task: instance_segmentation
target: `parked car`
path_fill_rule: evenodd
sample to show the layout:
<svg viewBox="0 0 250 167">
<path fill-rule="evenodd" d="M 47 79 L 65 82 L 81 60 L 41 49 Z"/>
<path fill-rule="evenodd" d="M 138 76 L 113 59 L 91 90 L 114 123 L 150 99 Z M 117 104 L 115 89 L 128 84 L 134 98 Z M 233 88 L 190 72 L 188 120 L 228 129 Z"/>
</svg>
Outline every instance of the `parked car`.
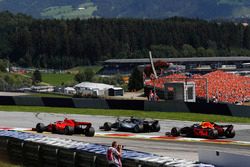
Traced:
<svg viewBox="0 0 250 167">
<path fill-rule="evenodd" d="M 130 119 L 123 119 L 117 118 L 117 120 L 113 123 L 109 122 L 105 122 L 103 126 L 100 127 L 100 129 L 102 129 L 105 131 L 115 130 L 120 131 L 128 131 L 136 133 L 145 132 L 159 132 L 160 130 L 160 125 L 158 120 L 148 120 L 136 118 L 131 117 Z"/>
<path fill-rule="evenodd" d="M 95 131 L 90 122 L 78 122 L 73 119 L 68 119 L 66 118 L 62 121 L 57 121 L 46 126 L 42 123 L 38 123 L 36 126 L 35 130 L 39 133 L 41 133 L 45 131 L 55 133 L 63 134 L 67 135 L 78 134 L 85 134 L 85 136 L 89 136 L 90 137 L 94 136 L 95 132 Z"/>
</svg>

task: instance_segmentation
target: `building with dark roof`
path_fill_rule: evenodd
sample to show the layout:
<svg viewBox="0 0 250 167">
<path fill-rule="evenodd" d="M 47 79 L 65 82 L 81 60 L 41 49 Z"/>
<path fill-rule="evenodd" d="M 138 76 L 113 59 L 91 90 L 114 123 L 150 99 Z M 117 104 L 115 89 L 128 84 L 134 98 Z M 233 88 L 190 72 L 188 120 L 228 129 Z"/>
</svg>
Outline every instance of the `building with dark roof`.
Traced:
<svg viewBox="0 0 250 167">
<path fill-rule="evenodd" d="M 209 72 L 215 69 L 230 70 L 250 70 L 250 69 L 243 69 L 243 65 L 242 64 L 246 63 L 250 63 L 250 57 L 191 57 L 187 58 L 154 58 L 154 62 L 159 60 L 171 63 L 178 65 L 184 65 L 187 72 Z M 150 64 L 150 59 L 148 58 L 142 58 L 140 59 L 110 59 L 105 61 L 103 65 L 104 65 L 104 68 L 100 71 L 99 72 L 100 75 L 113 75 L 118 73 L 126 75 L 130 74 L 134 68 L 140 65 L 143 65 Z"/>
</svg>

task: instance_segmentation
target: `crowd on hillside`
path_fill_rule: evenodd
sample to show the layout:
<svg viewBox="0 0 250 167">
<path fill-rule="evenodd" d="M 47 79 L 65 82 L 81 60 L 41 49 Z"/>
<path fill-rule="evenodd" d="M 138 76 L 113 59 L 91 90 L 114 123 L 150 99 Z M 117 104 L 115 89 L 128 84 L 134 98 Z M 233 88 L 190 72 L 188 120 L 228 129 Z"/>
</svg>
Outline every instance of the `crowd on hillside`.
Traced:
<svg viewBox="0 0 250 167">
<path fill-rule="evenodd" d="M 224 102 L 237 104 L 241 104 L 247 101 L 250 101 L 250 77 L 241 76 L 224 72 L 222 71 L 216 71 L 203 75 L 197 75 L 197 74 L 190 77 L 180 74 L 175 74 L 163 77 L 145 82 L 146 85 L 151 86 L 155 86 L 160 89 L 164 89 L 164 83 L 166 82 L 177 81 L 191 81 L 195 82 L 196 88 L 196 96 L 201 98 L 205 98 L 206 96 L 206 88 L 208 95 L 209 99 L 213 102 Z"/>
</svg>

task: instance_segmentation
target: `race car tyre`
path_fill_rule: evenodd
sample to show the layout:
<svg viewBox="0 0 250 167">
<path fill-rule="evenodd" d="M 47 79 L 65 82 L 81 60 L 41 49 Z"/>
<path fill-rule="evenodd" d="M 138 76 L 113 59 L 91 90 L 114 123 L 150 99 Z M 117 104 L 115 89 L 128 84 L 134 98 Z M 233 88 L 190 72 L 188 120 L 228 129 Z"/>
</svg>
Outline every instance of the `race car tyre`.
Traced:
<svg viewBox="0 0 250 167">
<path fill-rule="evenodd" d="M 108 122 L 105 122 L 103 128 L 104 126 L 104 131 L 110 131 L 111 129 L 112 123 Z"/>
<path fill-rule="evenodd" d="M 139 133 L 143 131 L 143 125 L 136 125 L 133 130 L 135 134 L 136 133 Z"/>
<path fill-rule="evenodd" d="M 184 127 L 180 129 L 180 133 L 183 134 L 185 134 L 186 137 L 193 137 L 194 136 L 193 129 L 192 127 Z"/>
<path fill-rule="evenodd" d="M 154 132 L 159 132 L 160 130 L 160 124 L 158 123 L 156 123 L 152 125 L 152 128 Z"/>
<path fill-rule="evenodd" d="M 218 138 L 218 130 L 214 129 L 210 129 L 212 130 L 209 130 L 208 135 L 209 140 L 210 139 L 214 139 Z"/>
<path fill-rule="evenodd" d="M 180 129 L 176 127 L 173 127 L 171 130 L 171 135 L 175 137 L 180 136 Z"/>
<path fill-rule="evenodd" d="M 57 130 L 55 125 L 52 125 L 52 133 L 57 133 Z"/>
<path fill-rule="evenodd" d="M 74 134 L 74 128 L 70 126 L 65 126 L 64 131 L 65 136 L 66 135 L 70 135 Z"/>
<path fill-rule="evenodd" d="M 89 137 L 93 137 L 95 133 L 95 129 L 93 127 L 89 127 L 91 128 L 86 129 L 85 136 Z"/>
<path fill-rule="evenodd" d="M 227 138 L 231 138 L 235 137 L 235 130 L 230 130 L 232 131 L 225 131 L 225 135 Z"/>
<path fill-rule="evenodd" d="M 36 130 L 38 133 L 42 133 L 46 128 L 44 124 L 42 123 L 38 123 L 36 126 Z"/>
</svg>

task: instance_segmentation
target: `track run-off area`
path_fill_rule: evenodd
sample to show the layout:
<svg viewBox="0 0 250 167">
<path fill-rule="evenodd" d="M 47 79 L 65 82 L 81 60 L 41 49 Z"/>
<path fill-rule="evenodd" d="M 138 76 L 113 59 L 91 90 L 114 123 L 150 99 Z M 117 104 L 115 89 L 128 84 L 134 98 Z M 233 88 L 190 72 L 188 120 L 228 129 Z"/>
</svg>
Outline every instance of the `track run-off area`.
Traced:
<svg viewBox="0 0 250 167">
<path fill-rule="evenodd" d="M 15 112 L 10 112 L 0 111 L 0 129 L 9 128 L 22 128 L 18 130 L 25 130 L 31 133 L 37 133 L 29 130 L 34 127 L 40 122 L 46 124 L 52 123 L 59 120 L 63 120 L 65 117 L 79 121 L 84 121 L 91 122 L 96 131 L 95 137 L 86 137 L 83 135 L 74 135 L 70 136 L 47 133 L 43 133 L 43 135 L 54 137 L 77 140 L 78 141 L 101 144 L 110 145 L 113 140 L 117 141 L 128 149 L 152 153 L 164 156 L 189 160 L 198 160 L 198 150 L 216 150 L 226 152 L 246 155 L 250 155 L 250 124 L 239 124 L 233 123 L 236 131 L 236 136 L 232 139 L 223 139 L 211 140 L 195 138 L 185 138 L 181 137 L 175 138 L 165 136 L 165 132 L 169 132 L 173 126 L 178 127 L 189 126 L 197 122 L 168 120 L 160 120 L 161 129 L 160 132 L 148 133 L 141 133 L 137 134 L 126 132 L 122 132 L 112 131 L 106 132 L 99 130 L 99 126 L 102 126 L 104 122 L 114 122 L 117 117 L 105 116 L 82 115 L 72 114 L 55 114 L 49 113 Z"/>
</svg>

